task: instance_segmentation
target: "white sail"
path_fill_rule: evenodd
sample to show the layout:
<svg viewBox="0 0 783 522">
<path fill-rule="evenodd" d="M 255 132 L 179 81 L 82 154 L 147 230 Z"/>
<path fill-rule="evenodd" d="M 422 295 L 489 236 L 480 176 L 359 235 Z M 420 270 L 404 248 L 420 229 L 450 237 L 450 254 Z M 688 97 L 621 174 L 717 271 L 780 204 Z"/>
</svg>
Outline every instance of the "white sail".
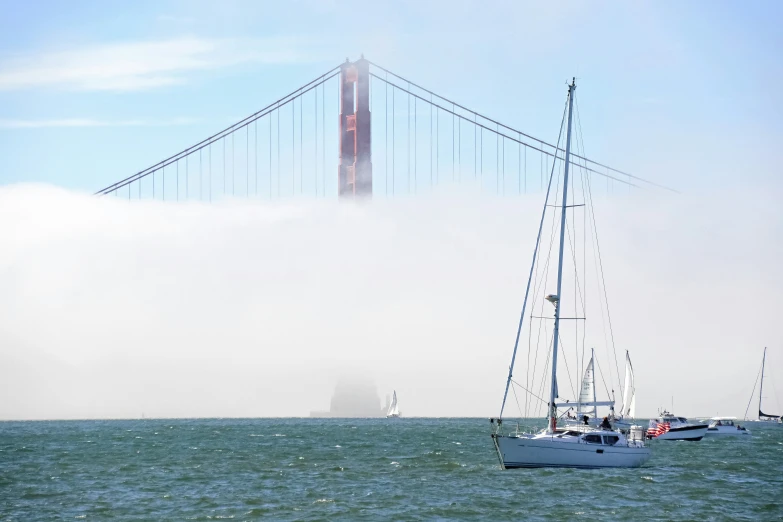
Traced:
<svg viewBox="0 0 783 522">
<path fill-rule="evenodd" d="M 393 397 L 387 413 L 387 417 L 399 416 L 399 412 L 396 393 L 396 389 L 393 394 Z"/>
<path fill-rule="evenodd" d="M 592 356 L 586 368 L 579 396 L 579 406 L 578 416 L 587 415 L 592 418 L 596 418 L 595 393 L 594 370 L 594 360 Z M 593 406 L 582 406 L 589 403 L 593 403 Z"/>
<path fill-rule="evenodd" d="M 621 410 L 621 416 L 626 417 L 635 418 L 635 387 L 633 370 L 628 351 L 626 351 L 626 360 L 624 386 L 623 391 L 625 399 L 626 399 Z"/>
</svg>

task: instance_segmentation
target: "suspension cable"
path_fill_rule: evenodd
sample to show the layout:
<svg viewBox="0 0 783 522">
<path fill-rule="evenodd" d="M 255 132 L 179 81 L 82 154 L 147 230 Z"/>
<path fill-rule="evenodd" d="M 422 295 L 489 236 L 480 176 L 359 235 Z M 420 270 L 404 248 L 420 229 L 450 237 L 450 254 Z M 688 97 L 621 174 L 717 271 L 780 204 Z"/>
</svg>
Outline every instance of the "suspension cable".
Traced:
<svg viewBox="0 0 783 522">
<path fill-rule="evenodd" d="M 289 103 L 298 97 L 331 79 L 339 74 L 340 66 L 337 66 L 303 86 L 234 124 L 191 146 L 151 166 L 94 193 L 96 195 L 106 194 L 148 175 L 180 158 L 195 152 L 222 138 Z"/>
<path fill-rule="evenodd" d="M 508 126 L 481 114 L 455 102 L 439 95 L 373 62 L 368 60 L 371 65 L 392 76 L 415 87 L 448 103 L 483 119 L 491 123 L 502 127 L 514 133 L 520 134 L 558 151 L 563 151 L 559 147 L 546 142 Z M 579 159 L 610 170 L 648 184 L 670 191 L 678 193 L 678 191 L 651 181 L 644 179 L 584 157 L 574 154 L 571 156 Z"/>
</svg>

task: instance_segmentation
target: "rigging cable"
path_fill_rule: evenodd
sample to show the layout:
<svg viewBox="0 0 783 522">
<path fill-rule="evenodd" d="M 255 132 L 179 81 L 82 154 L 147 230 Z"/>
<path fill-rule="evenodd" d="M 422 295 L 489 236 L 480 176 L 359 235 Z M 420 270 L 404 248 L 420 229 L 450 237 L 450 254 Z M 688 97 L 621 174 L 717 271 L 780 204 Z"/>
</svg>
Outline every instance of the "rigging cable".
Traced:
<svg viewBox="0 0 783 522">
<path fill-rule="evenodd" d="M 758 383 L 761 372 L 761 366 L 757 375 L 756 381 L 755 379 L 754 384 L 751 394 L 744 416 L 745 420 L 749 420 L 747 414 L 754 396 L 756 386 Z"/>
<path fill-rule="evenodd" d="M 533 298 L 534 303 L 538 302 L 538 297 L 542 289 L 548 278 L 548 272 L 551 265 L 552 251 L 554 244 L 554 240 L 557 229 L 557 220 L 553 219 L 552 222 L 546 261 L 543 268 L 543 273 L 539 281 L 538 265 L 536 268 L 535 279 Z M 544 339 L 548 338 L 546 324 L 542 319 L 539 323 L 537 335 L 536 351 L 532 371 L 534 380 L 537 366 L 538 356 L 540 349 L 542 322 L 544 330 Z M 558 175 L 555 196 L 556 201 L 559 195 L 559 183 L 561 171 L 558 168 Z M 539 315 L 543 318 L 544 313 L 545 301 L 542 300 L 539 305 L 541 311 Z M 542 394 L 545 380 L 545 372 L 542 376 Z M 554 162 L 551 177 L 554 173 L 556 165 Z M 547 365 L 549 360 L 549 354 L 547 357 Z M 549 350 L 549 344 L 546 349 Z"/>
<path fill-rule="evenodd" d="M 593 224 L 593 230 L 595 234 L 595 243 L 597 251 L 601 277 L 601 285 L 603 290 L 604 298 L 606 305 L 606 311 L 615 363 L 621 396 L 624 404 L 625 402 L 625 392 L 623 388 L 624 384 L 620 380 L 619 366 L 617 360 L 615 343 L 607 294 L 606 289 L 605 280 L 597 228 L 596 226 L 594 208 L 592 198 L 592 192 L 590 186 L 589 176 L 588 178 L 588 194 L 590 201 L 590 214 Z M 576 99 L 577 119 L 579 131 L 579 140 L 582 141 L 581 121 L 579 115 L 578 101 Z M 582 148 L 584 148 L 583 141 Z M 611 375 L 611 366 L 610 373 Z"/>
<path fill-rule="evenodd" d="M 572 389 L 572 397 L 577 397 L 577 394 L 575 393 L 574 382 L 573 378 L 570 373 L 570 369 L 567 363 L 567 357 L 562 357 L 563 361 L 566 367 L 567 372 L 568 376 L 568 381 Z M 564 346 L 562 335 L 558 335 L 560 344 L 562 346 Z M 573 322 L 578 323 L 578 320 Z M 563 349 L 564 354 L 566 349 Z"/>
<path fill-rule="evenodd" d="M 292 171 L 292 196 L 295 195 L 295 154 L 296 150 L 295 145 L 295 101 L 291 103 L 292 109 Z"/>
<path fill-rule="evenodd" d="M 385 88 L 385 148 L 384 152 L 385 168 L 384 172 L 385 178 L 385 195 L 389 196 L 388 195 L 389 176 L 388 173 L 388 126 L 388 82 L 384 82 Z"/>
<path fill-rule="evenodd" d="M 599 372 L 601 376 L 602 381 L 604 384 L 607 395 L 611 397 L 613 395 L 611 395 L 609 387 L 607 386 L 605 378 L 603 373 L 600 368 L 600 363 L 598 358 L 595 358 L 595 362 Z"/>
<path fill-rule="evenodd" d="M 527 392 L 527 394 L 534 398 L 534 399 L 538 399 L 540 401 L 544 404 L 549 404 L 549 401 L 547 401 L 543 399 L 534 393 L 530 390 L 529 390 L 516 381 L 512 379 L 511 381 L 514 385 L 515 384 Z"/>
<path fill-rule="evenodd" d="M 246 132 L 246 197 L 249 197 L 249 125 L 245 126 Z"/>
<path fill-rule="evenodd" d="M 314 170 L 315 174 L 314 185 L 315 195 L 317 199 L 318 193 L 318 167 L 317 163 L 318 155 L 318 96 L 317 89 L 314 92 L 314 142 L 315 146 L 314 153 Z"/>
<path fill-rule="evenodd" d="M 522 328 L 530 285 L 536 263 L 537 255 L 544 223 L 549 195 L 551 188 L 551 182 L 553 177 L 554 171 L 550 177 L 550 181 L 545 198 L 545 204 L 543 208 L 532 261 L 522 309 L 518 326 L 511 363 L 509 367 L 509 374 L 499 417 L 502 418 L 502 414 L 505 406 L 508 390 L 513 374 L 513 369 L 519 342 L 520 333 Z M 561 121 L 560 136 L 562 133 L 563 123 L 565 120 L 565 109 Z M 560 135 L 558 141 L 559 145 Z"/>
<path fill-rule="evenodd" d="M 300 195 L 303 194 L 303 98 L 305 97 L 301 93 L 299 97 L 300 101 Z"/>
</svg>

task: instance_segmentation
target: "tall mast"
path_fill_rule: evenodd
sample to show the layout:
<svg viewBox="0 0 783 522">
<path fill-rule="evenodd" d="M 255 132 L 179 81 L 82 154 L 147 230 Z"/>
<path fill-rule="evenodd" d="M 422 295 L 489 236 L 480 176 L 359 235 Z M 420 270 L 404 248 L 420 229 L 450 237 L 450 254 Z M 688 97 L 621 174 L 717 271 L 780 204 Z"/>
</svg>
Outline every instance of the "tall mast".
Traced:
<svg viewBox="0 0 783 522">
<path fill-rule="evenodd" d="M 593 409 L 594 418 L 597 418 L 597 406 L 595 405 L 596 401 L 596 397 L 595 374 L 595 365 L 594 352 L 594 348 L 591 348 L 591 360 L 593 363 L 593 376 L 592 374 L 593 382 L 593 393 L 592 400 L 594 404 Z"/>
<path fill-rule="evenodd" d="M 557 293 L 553 301 L 555 307 L 552 370 L 550 394 L 550 407 L 549 432 L 554 432 L 556 428 L 557 408 L 555 403 L 556 387 L 557 358 L 559 339 L 559 330 L 562 277 L 566 213 L 569 168 L 570 162 L 571 129 L 572 125 L 573 99 L 575 88 L 575 78 L 573 78 L 568 91 L 569 106 L 567 132 L 563 189 L 563 196 L 561 212 L 559 256 L 557 282 Z"/>
<path fill-rule="evenodd" d="M 765 346 L 762 362 L 761 377 L 759 397 L 759 419 L 760 419 L 762 411 L 761 407 L 762 401 L 763 382 L 764 376 L 764 368 L 765 364 L 766 350 L 767 349 Z"/>
</svg>

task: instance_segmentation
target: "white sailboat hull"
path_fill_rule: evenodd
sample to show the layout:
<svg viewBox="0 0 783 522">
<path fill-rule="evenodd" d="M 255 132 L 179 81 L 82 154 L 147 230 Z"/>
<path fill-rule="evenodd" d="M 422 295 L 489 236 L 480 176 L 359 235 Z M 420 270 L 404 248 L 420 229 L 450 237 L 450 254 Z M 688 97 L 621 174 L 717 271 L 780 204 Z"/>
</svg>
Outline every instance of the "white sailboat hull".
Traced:
<svg viewBox="0 0 783 522">
<path fill-rule="evenodd" d="M 744 421 L 747 423 L 751 423 L 756 426 L 771 427 L 783 427 L 783 422 L 779 421 L 765 420 L 751 420 L 749 421 Z"/>
<path fill-rule="evenodd" d="M 504 468 L 529 468 L 552 467 L 575 468 L 638 467 L 645 463 L 650 457 L 650 448 L 641 447 L 597 445 L 578 442 L 566 442 L 555 436 L 517 436 L 493 435 L 495 445 Z"/>
</svg>

